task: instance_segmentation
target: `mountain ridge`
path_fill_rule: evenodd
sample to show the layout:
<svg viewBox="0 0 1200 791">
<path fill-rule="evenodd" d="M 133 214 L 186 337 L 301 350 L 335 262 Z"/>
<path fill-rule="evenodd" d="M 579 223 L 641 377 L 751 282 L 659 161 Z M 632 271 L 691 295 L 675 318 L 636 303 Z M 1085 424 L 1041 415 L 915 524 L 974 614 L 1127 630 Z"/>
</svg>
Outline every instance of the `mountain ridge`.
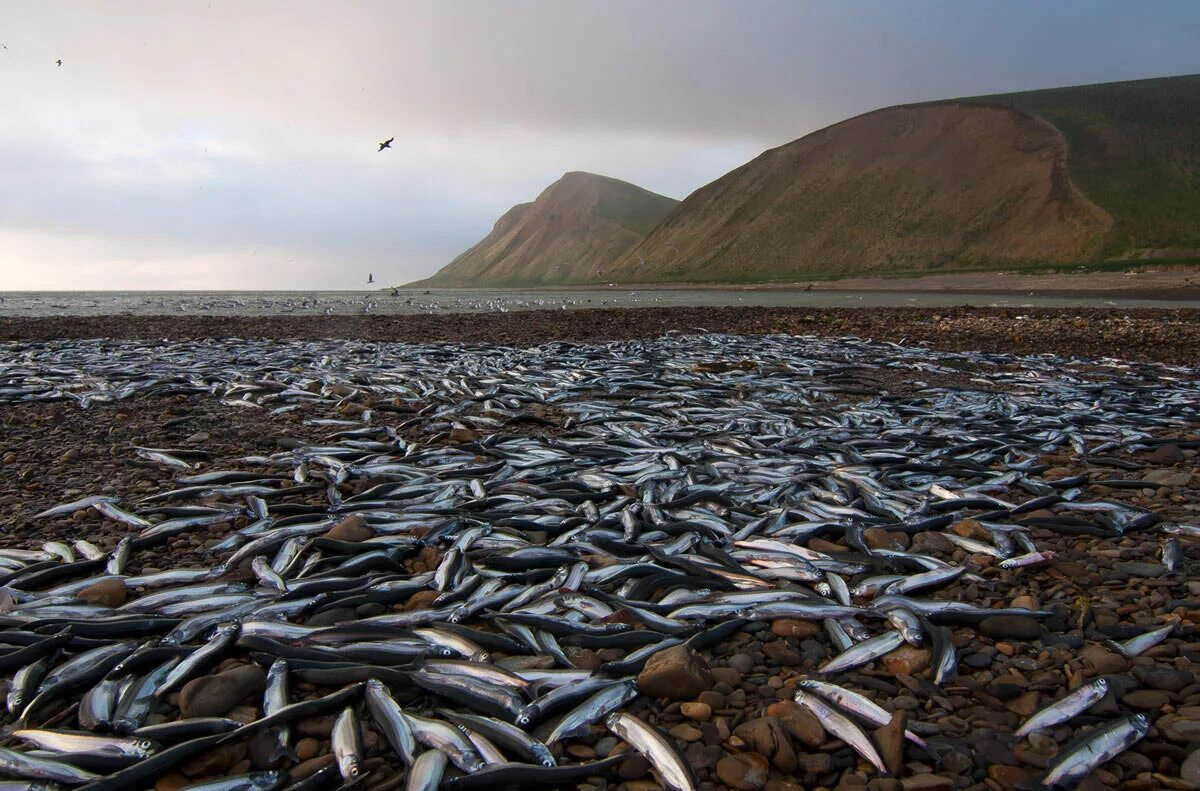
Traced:
<svg viewBox="0 0 1200 791">
<path fill-rule="evenodd" d="M 542 191 L 534 201 L 515 205 L 497 220 L 490 233 L 431 277 L 410 285 L 417 286 L 521 286 L 600 282 L 606 267 L 634 246 L 679 202 L 617 179 L 581 171 L 570 171 Z"/>
<path fill-rule="evenodd" d="M 876 109 L 833 124 L 766 151 L 675 203 L 649 228 L 649 221 L 668 204 L 655 203 L 656 212 L 634 212 L 642 224 L 633 229 L 588 211 L 556 235 L 545 230 L 549 213 L 537 203 L 564 180 L 554 183 L 533 203 L 519 204 L 500 218 L 490 235 L 421 285 L 458 285 L 513 286 L 619 283 L 762 283 L 836 277 L 945 272 L 1200 257 L 1200 74 L 920 102 Z M 636 192 L 609 193 L 618 215 L 622 200 L 647 191 L 619 181 Z"/>
</svg>

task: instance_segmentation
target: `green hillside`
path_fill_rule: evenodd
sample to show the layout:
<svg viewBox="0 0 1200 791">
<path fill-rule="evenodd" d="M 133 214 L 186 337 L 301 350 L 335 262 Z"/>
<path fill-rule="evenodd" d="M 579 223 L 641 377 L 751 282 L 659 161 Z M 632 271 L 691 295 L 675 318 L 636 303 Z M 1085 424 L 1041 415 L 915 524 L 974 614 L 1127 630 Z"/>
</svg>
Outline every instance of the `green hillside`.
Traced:
<svg viewBox="0 0 1200 791">
<path fill-rule="evenodd" d="M 1085 195 L 1109 213 L 1116 222 L 1103 248 L 1106 255 L 1121 255 L 1150 248 L 1200 248 L 1200 74 L 973 97 L 964 101 L 1008 106 L 1041 118 L 1058 128 L 1067 139 L 1069 176 Z"/>
</svg>

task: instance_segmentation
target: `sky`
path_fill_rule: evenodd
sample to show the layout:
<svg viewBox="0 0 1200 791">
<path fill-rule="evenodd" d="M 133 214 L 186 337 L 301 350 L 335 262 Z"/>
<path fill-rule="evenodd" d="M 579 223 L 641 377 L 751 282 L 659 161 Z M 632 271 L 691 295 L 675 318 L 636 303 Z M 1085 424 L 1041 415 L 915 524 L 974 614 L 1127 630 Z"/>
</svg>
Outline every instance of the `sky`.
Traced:
<svg viewBox="0 0 1200 791">
<path fill-rule="evenodd" d="M 788 0 L 543 0 L 386 2 L 222 0 L 65 0 L 54 2 L 0 1 L 0 290 L 186 289 L 360 289 L 371 273 L 379 284 L 398 284 L 430 274 L 487 233 L 495 219 L 515 203 L 529 201 L 566 171 L 584 170 L 619 178 L 672 197 L 682 198 L 763 151 L 853 115 L 893 104 L 979 94 L 1200 72 L 1200 2 L 1076 0 Z M 392 148 L 379 153 L 377 143 L 392 136 Z"/>
</svg>

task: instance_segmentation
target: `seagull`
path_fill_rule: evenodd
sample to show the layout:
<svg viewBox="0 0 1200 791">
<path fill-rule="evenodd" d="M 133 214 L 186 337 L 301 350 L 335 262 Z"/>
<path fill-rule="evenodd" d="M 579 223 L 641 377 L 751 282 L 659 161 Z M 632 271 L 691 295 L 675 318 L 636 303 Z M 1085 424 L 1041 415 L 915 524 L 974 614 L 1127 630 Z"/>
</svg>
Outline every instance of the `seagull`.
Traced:
<svg viewBox="0 0 1200 791">
<path fill-rule="evenodd" d="M 390 148 L 392 142 L 396 138 L 392 137 L 380 143 L 379 144 L 378 151 L 382 151 L 386 148 Z M 61 60 L 60 63 L 61 66 Z"/>
<path fill-rule="evenodd" d="M 60 58 L 56 62 L 57 66 L 60 67 L 62 66 L 63 62 Z"/>
<path fill-rule="evenodd" d="M 367 284 L 374 283 L 373 274 L 374 273 L 369 273 Z"/>
</svg>

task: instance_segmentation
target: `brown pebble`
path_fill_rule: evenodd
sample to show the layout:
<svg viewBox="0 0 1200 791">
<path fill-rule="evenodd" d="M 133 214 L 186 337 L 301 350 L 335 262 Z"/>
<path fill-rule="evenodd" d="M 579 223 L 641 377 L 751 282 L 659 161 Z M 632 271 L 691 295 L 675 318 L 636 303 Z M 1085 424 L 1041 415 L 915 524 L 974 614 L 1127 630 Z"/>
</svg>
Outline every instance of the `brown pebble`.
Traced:
<svg viewBox="0 0 1200 791">
<path fill-rule="evenodd" d="M 119 579 L 107 579 L 88 587 L 75 594 L 78 598 L 90 604 L 108 607 L 119 607 L 126 602 L 126 590 L 124 582 Z"/>
<path fill-rule="evenodd" d="M 730 787 L 742 791 L 756 791 L 763 788 L 767 781 L 770 769 L 769 764 L 766 758 L 756 753 L 742 753 L 724 757 L 717 763 L 716 772 L 721 781 Z"/>
<path fill-rule="evenodd" d="M 790 637 L 802 639 L 814 636 L 821 628 L 812 621 L 788 618 L 783 618 L 772 621 L 771 630 L 777 636 L 786 638 Z"/>
<path fill-rule="evenodd" d="M 596 754 L 594 749 L 590 746 L 579 743 L 573 743 L 566 748 L 567 754 L 582 760 L 590 760 L 594 758 Z"/>
<path fill-rule="evenodd" d="M 155 791 L 177 791 L 194 783 L 182 773 L 175 772 L 163 776 L 156 782 L 154 787 Z"/>
<path fill-rule="evenodd" d="M 325 533 L 325 537 L 334 540 L 350 542 L 360 542 L 371 538 L 374 534 L 360 515 L 355 514 L 341 520 Z"/>
<path fill-rule="evenodd" d="M 335 757 L 330 753 L 301 762 L 287 772 L 292 782 L 298 782 L 311 776 L 325 767 L 335 762 Z"/>
<path fill-rule="evenodd" d="M 701 702 L 686 702 L 681 705 L 681 711 L 685 717 L 697 721 L 704 722 L 709 720 L 712 715 L 712 709 L 708 704 Z"/>
<path fill-rule="evenodd" d="M 897 675 L 914 675 L 928 668 L 930 664 L 930 654 L 929 650 L 908 645 L 904 645 L 881 658 L 881 663 L 884 669 L 889 673 Z"/>
<path fill-rule="evenodd" d="M 307 737 L 299 740 L 296 744 L 294 750 L 298 760 L 302 762 L 314 758 L 317 754 L 320 747 L 320 742 L 316 739 L 311 737 Z"/>
</svg>

